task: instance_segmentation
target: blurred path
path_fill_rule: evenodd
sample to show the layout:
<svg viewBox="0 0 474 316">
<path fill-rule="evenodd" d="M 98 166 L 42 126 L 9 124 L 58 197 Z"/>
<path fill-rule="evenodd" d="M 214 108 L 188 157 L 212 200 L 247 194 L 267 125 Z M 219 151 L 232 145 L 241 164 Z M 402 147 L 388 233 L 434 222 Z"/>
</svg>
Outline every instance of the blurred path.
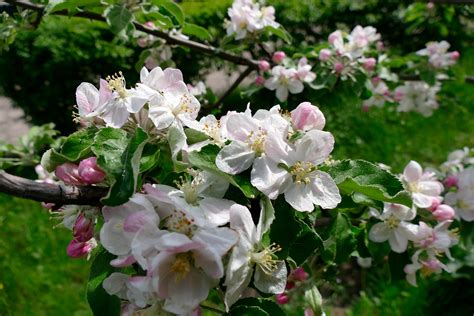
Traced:
<svg viewBox="0 0 474 316">
<path fill-rule="evenodd" d="M 13 108 L 11 100 L 5 97 L 0 96 L 0 141 L 5 141 L 9 143 L 15 143 L 22 136 L 27 133 L 28 129 L 28 125 L 23 118 L 23 111 L 18 108 Z"/>
</svg>

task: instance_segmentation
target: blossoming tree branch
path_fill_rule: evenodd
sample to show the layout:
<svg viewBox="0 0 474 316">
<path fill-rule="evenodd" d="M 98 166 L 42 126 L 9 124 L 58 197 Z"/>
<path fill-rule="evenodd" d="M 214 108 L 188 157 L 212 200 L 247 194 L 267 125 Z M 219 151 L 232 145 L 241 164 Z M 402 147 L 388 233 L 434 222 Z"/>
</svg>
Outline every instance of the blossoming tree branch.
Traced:
<svg viewBox="0 0 474 316">
<path fill-rule="evenodd" d="M 77 16 L 106 22 L 117 35 L 132 39 L 143 48 L 139 83 L 129 84 L 120 71 L 94 83 L 84 82 L 77 87 L 74 119 L 83 127 L 43 154 L 37 169 L 39 180 L 31 181 L 0 172 L 0 191 L 40 201 L 73 233 L 66 253 L 73 258 L 92 258 L 92 268 L 87 290 L 88 300 L 95 315 L 170 314 L 184 315 L 199 314 L 202 309 L 233 315 L 260 313 L 266 315 L 284 315 L 282 308 L 295 293 L 302 293 L 307 314 L 323 314 L 323 303 L 318 288 L 328 269 L 356 257 L 362 268 L 377 262 L 397 260 L 394 254 L 405 253 L 410 259 L 403 268 L 407 281 L 416 287 L 418 276 L 453 271 L 449 264 L 457 259 L 449 251 L 458 242 L 463 223 L 474 220 L 474 153 L 468 147 L 451 153 L 447 161 L 436 170 L 423 168 L 417 161 L 408 162 L 402 174 L 393 174 L 388 167 L 361 160 L 334 160 L 331 156 L 335 143 L 333 135 L 325 129 L 326 119 L 319 107 L 300 99 L 292 109 L 288 100 L 308 89 L 337 94 L 342 86 L 351 88 L 365 110 L 375 107 L 392 107 L 401 112 L 413 111 L 429 117 L 439 106 L 437 96 L 443 81 L 452 79 L 449 69 L 461 55 L 445 41 L 430 43 L 407 57 L 389 56 L 376 29 L 370 26 L 357 26 L 350 32 L 335 30 L 324 43 L 305 53 L 288 54 L 272 40 L 290 42 L 290 36 L 275 19 L 273 7 L 260 5 L 250 0 L 235 0 L 229 11 L 225 26 L 229 41 L 237 41 L 252 57 L 248 58 L 190 40 L 189 36 L 210 41 L 208 30 L 186 22 L 181 8 L 172 1 L 152 1 L 126 5 L 107 5 L 98 1 L 55 1 L 43 6 L 27 1 L 8 1 L 19 9 L 18 16 L 3 16 L 3 23 L 15 25 L 52 14 Z M 159 60 L 172 58 L 172 45 L 185 46 L 248 68 L 228 90 L 233 91 L 245 77 L 256 71 L 255 83 L 246 90 L 248 96 L 262 89 L 273 90 L 280 105 L 258 104 L 258 111 L 250 103 L 244 111 L 226 110 L 198 117 L 209 91 L 203 83 L 186 84 L 181 71 L 172 67 L 164 69 L 156 65 Z M 416 80 L 403 80 L 403 75 L 414 75 Z"/>
</svg>

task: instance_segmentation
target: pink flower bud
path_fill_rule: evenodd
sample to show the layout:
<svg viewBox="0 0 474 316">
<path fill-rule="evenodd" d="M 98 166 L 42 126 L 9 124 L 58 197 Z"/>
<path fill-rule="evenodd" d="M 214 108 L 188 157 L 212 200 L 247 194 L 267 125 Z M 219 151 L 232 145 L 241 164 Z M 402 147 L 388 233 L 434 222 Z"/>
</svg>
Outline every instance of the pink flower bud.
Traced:
<svg viewBox="0 0 474 316">
<path fill-rule="evenodd" d="M 344 64 L 340 62 L 336 62 L 338 63 L 335 63 L 334 68 L 335 72 L 339 74 L 342 73 L 343 69 L 344 71 Z"/>
<path fill-rule="evenodd" d="M 285 289 L 288 290 L 290 290 L 294 288 L 295 287 L 295 283 L 291 281 L 288 281 L 286 284 L 286 285 Z"/>
<path fill-rule="evenodd" d="M 372 84 L 376 86 L 377 85 L 380 83 L 381 79 L 379 76 L 376 76 L 371 79 Z"/>
<path fill-rule="evenodd" d="M 151 21 L 149 21 L 143 24 L 149 28 L 153 29 L 155 28 L 155 24 Z"/>
<path fill-rule="evenodd" d="M 93 237 L 94 226 L 93 221 L 85 216 L 84 213 L 80 213 L 78 217 L 77 217 L 73 227 L 73 235 L 76 240 L 80 242 L 85 242 L 89 240 Z"/>
<path fill-rule="evenodd" d="M 304 311 L 304 316 L 315 316 L 315 315 L 311 307 L 307 307 Z"/>
<path fill-rule="evenodd" d="M 367 71 L 373 71 L 375 67 L 376 63 L 376 59 L 374 58 L 368 58 L 364 60 L 363 64 L 363 68 Z"/>
<path fill-rule="evenodd" d="M 335 31 L 329 35 L 328 40 L 328 41 L 330 44 L 334 44 L 334 43 L 337 39 L 341 38 L 342 35 L 340 31 L 336 30 L 338 31 Z"/>
<path fill-rule="evenodd" d="M 456 175 L 450 175 L 443 181 L 444 185 L 448 188 L 457 187 L 458 181 L 458 179 Z"/>
<path fill-rule="evenodd" d="M 105 173 L 101 170 L 97 164 L 97 158 L 95 157 L 89 157 L 89 158 L 82 160 L 79 165 L 78 170 L 79 174 L 85 184 L 93 184 L 101 182 L 105 179 Z"/>
<path fill-rule="evenodd" d="M 84 184 L 79 174 L 77 165 L 72 163 L 65 163 L 61 165 L 56 167 L 55 172 L 56 177 L 57 177 L 65 183 L 67 184 L 78 185 L 82 185 Z"/>
<path fill-rule="evenodd" d="M 450 206 L 445 204 L 440 204 L 442 205 L 439 205 L 433 213 L 433 214 L 438 222 L 441 222 L 446 220 L 450 220 L 454 218 L 455 214 L 455 213 L 454 209 Z"/>
<path fill-rule="evenodd" d="M 308 102 L 304 102 L 299 104 L 297 108 L 291 112 L 291 119 L 293 124 L 296 129 L 301 130 L 308 130 L 315 129 L 322 130 L 325 125 L 325 118 L 322 112 L 315 106 Z"/>
<path fill-rule="evenodd" d="M 423 263 L 424 267 L 434 272 L 438 271 L 441 267 L 440 262 L 436 259 L 430 259 L 424 262 Z"/>
<path fill-rule="evenodd" d="M 273 62 L 277 63 L 277 64 L 281 63 L 286 56 L 286 54 L 282 51 L 278 51 L 274 53 L 272 58 Z"/>
<path fill-rule="evenodd" d="M 427 209 L 433 212 L 441 203 L 443 199 L 440 197 L 432 197 L 432 203 L 430 207 Z"/>
<path fill-rule="evenodd" d="M 264 77 L 260 76 L 257 76 L 255 80 L 255 84 L 258 86 L 263 86 L 265 82 L 265 81 Z"/>
<path fill-rule="evenodd" d="M 331 51 L 328 49 L 322 49 L 319 53 L 319 58 L 321 61 L 325 61 L 329 60 L 329 59 L 331 56 Z"/>
<path fill-rule="evenodd" d="M 53 203 L 49 203 L 41 202 L 42 207 L 46 209 L 51 210 L 54 208 L 55 204 Z"/>
<path fill-rule="evenodd" d="M 270 63 L 268 61 L 264 60 L 260 60 L 258 63 L 259 70 L 262 71 L 266 71 L 270 69 Z"/>
<path fill-rule="evenodd" d="M 287 294 L 283 293 L 281 294 L 276 294 L 276 302 L 281 305 L 287 304 L 289 302 L 289 298 Z"/>
<path fill-rule="evenodd" d="M 450 55 L 451 59 L 455 61 L 459 59 L 460 55 L 461 54 L 457 51 L 452 51 Z"/>
<path fill-rule="evenodd" d="M 295 280 L 299 281 L 303 281 L 307 279 L 309 275 L 308 274 L 302 267 L 298 267 L 291 272 L 291 277 Z"/>
<path fill-rule="evenodd" d="M 69 256 L 73 258 L 81 258 L 86 256 L 95 248 L 97 244 L 94 239 L 92 239 L 86 242 L 81 242 L 75 239 L 73 239 L 67 247 L 66 251 L 68 256 Z"/>
</svg>

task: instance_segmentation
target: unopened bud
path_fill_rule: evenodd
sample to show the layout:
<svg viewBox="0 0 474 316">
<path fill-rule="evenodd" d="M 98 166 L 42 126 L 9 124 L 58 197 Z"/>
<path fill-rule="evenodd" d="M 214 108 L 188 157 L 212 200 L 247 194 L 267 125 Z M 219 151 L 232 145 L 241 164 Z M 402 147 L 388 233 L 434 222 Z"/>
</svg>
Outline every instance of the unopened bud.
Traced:
<svg viewBox="0 0 474 316">
<path fill-rule="evenodd" d="M 323 114 L 319 109 L 319 108 L 315 106 L 308 102 L 304 102 L 299 104 L 297 108 L 291 112 L 291 116 L 292 122 L 295 128 L 299 130 L 308 130 L 315 129 L 322 130 L 325 125 L 325 118 Z"/>
<path fill-rule="evenodd" d="M 444 185 L 448 188 L 457 187 L 458 181 L 458 179 L 456 175 L 450 175 L 443 181 Z"/>
<path fill-rule="evenodd" d="M 57 177 L 65 183 L 67 184 L 76 185 L 83 185 L 84 183 L 81 178 L 78 171 L 78 165 L 71 163 L 65 163 L 61 165 L 56 167 L 55 172 L 56 177 Z"/>
<path fill-rule="evenodd" d="M 257 76 L 255 80 L 255 84 L 258 86 L 263 86 L 265 82 L 265 81 L 264 77 L 260 76 Z"/>
<path fill-rule="evenodd" d="M 105 179 L 106 174 L 101 170 L 97 164 L 97 157 L 89 157 L 89 158 L 82 160 L 79 165 L 78 170 L 80 176 L 83 182 L 87 184 L 95 184 L 101 182 Z"/>
<path fill-rule="evenodd" d="M 329 59 L 331 56 L 331 51 L 328 49 L 322 49 L 319 53 L 319 58 L 321 61 L 325 61 L 329 60 Z"/>
<path fill-rule="evenodd" d="M 85 216 L 84 213 L 80 213 L 76 219 L 76 220 L 73 227 L 73 235 L 76 240 L 80 242 L 85 242 L 89 240 L 93 237 L 94 226 L 93 221 Z"/>
<path fill-rule="evenodd" d="M 278 51 L 274 53 L 272 59 L 274 62 L 278 64 L 281 63 L 286 56 L 286 54 L 282 51 Z"/>
<path fill-rule="evenodd" d="M 443 197 L 432 197 L 431 202 L 432 200 L 432 203 L 430 207 L 427 209 L 433 212 L 439 205 L 441 205 L 443 199 L 441 198 Z"/>
<path fill-rule="evenodd" d="M 304 281 L 308 278 L 309 274 L 305 271 L 303 267 L 298 267 L 291 272 L 291 277 L 295 280 L 300 281 Z"/>
<path fill-rule="evenodd" d="M 289 302 L 289 298 L 287 294 L 283 293 L 281 294 L 276 294 L 276 302 L 281 305 L 287 304 Z"/>
<path fill-rule="evenodd" d="M 81 258 L 87 256 L 97 245 L 97 243 L 94 238 L 86 242 L 81 242 L 75 239 L 73 239 L 67 247 L 66 251 L 68 256 L 69 256 L 73 258 Z"/>
<path fill-rule="evenodd" d="M 336 62 L 338 63 L 335 63 L 334 68 L 335 72 L 339 74 L 342 73 L 343 69 L 344 71 L 344 64 L 340 62 Z"/>
<path fill-rule="evenodd" d="M 455 215 L 455 213 L 454 209 L 450 206 L 445 204 L 442 204 L 438 206 L 433 213 L 433 214 L 438 222 L 440 222 L 453 219 Z"/>
<path fill-rule="evenodd" d="M 270 69 L 270 63 L 268 61 L 264 60 L 260 60 L 258 63 L 259 70 L 262 71 L 266 71 Z"/>
<path fill-rule="evenodd" d="M 373 71 L 375 67 L 376 63 L 376 59 L 374 58 L 368 58 L 364 60 L 363 64 L 363 68 L 367 71 Z"/>
<path fill-rule="evenodd" d="M 457 51 L 452 51 L 450 55 L 451 59 L 455 61 L 459 59 L 460 55 L 461 54 Z"/>
</svg>

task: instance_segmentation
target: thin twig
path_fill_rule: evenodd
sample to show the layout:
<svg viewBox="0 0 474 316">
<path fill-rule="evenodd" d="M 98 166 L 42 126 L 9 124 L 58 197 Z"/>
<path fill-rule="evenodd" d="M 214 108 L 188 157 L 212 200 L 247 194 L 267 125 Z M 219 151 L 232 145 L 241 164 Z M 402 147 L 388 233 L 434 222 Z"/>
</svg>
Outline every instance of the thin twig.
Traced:
<svg viewBox="0 0 474 316">
<path fill-rule="evenodd" d="M 144 25 L 137 22 L 132 22 L 136 29 L 145 33 L 164 39 L 168 44 L 188 47 L 207 54 L 212 55 L 239 65 L 245 65 L 254 69 L 258 69 L 258 61 L 229 53 L 213 46 L 206 44 L 173 36 L 163 31 L 152 29 Z M 40 12 L 44 12 L 44 6 L 36 4 L 23 0 L 6 0 L 6 2 L 16 6 Z M 72 16 L 77 17 L 86 18 L 97 21 L 106 22 L 106 19 L 101 14 L 85 11 L 73 13 Z M 52 15 L 71 16 L 67 10 L 59 10 L 52 13 Z"/>
<path fill-rule="evenodd" d="M 61 205 L 66 205 L 70 204 L 79 205 L 92 205 L 96 206 L 101 205 L 100 199 L 106 195 L 109 189 L 107 188 L 88 186 L 70 186 L 46 183 L 39 182 L 15 176 L 7 173 L 3 170 L 0 170 L 0 192 L 15 196 L 42 202 L 46 202 Z"/>
</svg>

